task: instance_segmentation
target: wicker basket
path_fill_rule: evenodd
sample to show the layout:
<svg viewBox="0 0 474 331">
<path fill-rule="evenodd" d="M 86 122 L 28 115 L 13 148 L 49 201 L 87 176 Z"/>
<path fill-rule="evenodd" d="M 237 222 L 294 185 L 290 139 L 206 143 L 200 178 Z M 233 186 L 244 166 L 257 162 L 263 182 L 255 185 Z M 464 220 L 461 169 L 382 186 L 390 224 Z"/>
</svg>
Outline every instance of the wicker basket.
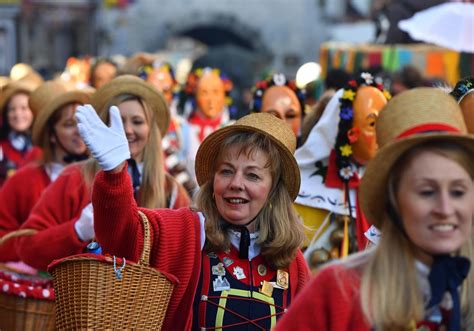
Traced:
<svg viewBox="0 0 474 331">
<path fill-rule="evenodd" d="M 2 286 L 0 289 L 0 331 L 33 331 L 40 330 L 51 331 L 55 330 L 55 303 L 51 300 L 43 300 L 32 297 L 25 297 L 12 294 L 7 294 L 3 293 L 7 280 L 0 276 Z M 2 264 L 0 267 L 0 271 L 8 273 L 15 274 L 18 279 L 23 279 L 23 284 L 27 283 L 31 281 L 30 287 L 43 288 L 41 283 L 44 279 L 43 278 L 14 272 Z M 24 229 L 15 231 L 9 233 L 0 238 L 0 245 L 15 237 L 34 235 L 38 231 L 31 229 Z M 10 279 L 7 286 L 21 286 Z M 44 289 L 51 289 L 47 285 L 45 280 Z"/>
<path fill-rule="evenodd" d="M 121 272 L 121 279 L 118 279 L 116 270 L 123 265 L 124 261 L 120 258 L 116 261 L 117 269 L 112 258 L 92 254 L 72 256 L 51 264 L 49 270 L 53 275 L 56 298 L 56 327 L 61 330 L 84 329 L 141 329 L 156 330 L 161 328 L 176 279 L 171 276 L 166 276 L 153 268 L 149 267 L 150 243 L 150 232 L 148 220 L 144 214 L 140 212 L 144 228 L 145 239 L 144 246 L 139 263 L 125 262 L 125 266 Z"/>
<path fill-rule="evenodd" d="M 23 298 L 11 295 L 2 294 L 0 296 L 0 330 L 4 331 L 39 330 L 51 331 L 55 330 L 54 307 L 54 301 L 39 300 L 32 298 Z"/>
</svg>

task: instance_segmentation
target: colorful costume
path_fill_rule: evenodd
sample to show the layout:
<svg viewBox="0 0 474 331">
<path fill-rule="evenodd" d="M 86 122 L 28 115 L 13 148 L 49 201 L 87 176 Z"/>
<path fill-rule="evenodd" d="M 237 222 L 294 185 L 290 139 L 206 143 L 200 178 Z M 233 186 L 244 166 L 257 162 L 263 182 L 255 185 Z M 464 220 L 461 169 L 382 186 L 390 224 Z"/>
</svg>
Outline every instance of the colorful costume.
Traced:
<svg viewBox="0 0 474 331">
<path fill-rule="evenodd" d="M 142 210 L 147 216 L 151 224 L 152 252 L 150 263 L 152 267 L 171 274 L 178 278 L 179 284 L 174 290 L 163 326 L 163 330 L 189 330 L 193 324 L 203 328 L 212 328 L 220 325 L 235 324 L 235 330 L 240 330 L 249 323 L 258 328 L 255 323 L 267 326 L 274 325 L 275 316 L 270 316 L 274 308 L 276 314 L 281 314 L 282 310 L 301 289 L 307 281 L 309 276 L 306 264 L 300 252 L 288 268 L 289 291 L 274 289 L 276 298 L 256 292 L 260 281 L 275 279 L 275 271 L 264 265 L 262 257 L 257 255 L 250 261 L 238 260 L 234 247 L 228 253 L 217 252 L 206 255 L 202 253 L 205 237 L 203 224 L 204 220 L 200 218 L 198 213 L 189 209 L 181 209 L 176 211 L 162 209 L 160 210 Z M 135 203 L 130 204 L 133 195 L 126 169 L 116 174 L 101 172 L 97 175 L 92 198 L 96 213 L 95 229 L 97 238 L 106 253 L 110 252 L 134 261 L 138 260 L 143 240 L 143 231 Z M 255 314 L 267 316 L 264 320 L 249 322 L 224 309 L 216 309 L 215 300 L 227 308 L 236 309 L 238 300 L 251 295 L 256 299 L 255 305 L 248 302 L 243 307 L 257 307 L 263 304 L 259 301 L 265 296 L 265 308 Z M 252 288 L 248 282 L 250 277 L 254 279 Z M 246 310 L 243 314 L 250 318 L 258 316 L 249 316 Z M 274 300 L 277 306 L 267 305 Z M 256 266 L 257 270 L 249 271 Z"/>
</svg>

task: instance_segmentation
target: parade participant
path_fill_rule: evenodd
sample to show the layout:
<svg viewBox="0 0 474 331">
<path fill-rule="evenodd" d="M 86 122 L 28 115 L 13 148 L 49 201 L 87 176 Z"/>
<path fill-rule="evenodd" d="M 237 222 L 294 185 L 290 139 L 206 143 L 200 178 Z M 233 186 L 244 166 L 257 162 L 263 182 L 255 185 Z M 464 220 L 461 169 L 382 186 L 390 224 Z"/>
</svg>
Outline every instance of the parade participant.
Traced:
<svg viewBox="0 0 474 331">
<path fill-rule="evenodd" d="M 458 82 L 453 90 L 450 94 L 454 97 L 459 104 L 469 133 L 474 134 L 474 77 L 468 77 L 463 79 Z"/>
<path fill-rule="evenodd" d="M 0 114 L 1 118 L 0 139 L 0 187 L 3 185 L 4 181 L 14 173 L 17 169 L 25 164 L 29 160 L 35 159 L 39 156 L 40 150 L 33 147 L 31 140 L 31 129 L 35 114 L 30 108 L 28 104 L 29 95 L 34 89 L 34 85 L 21 81 L 16 82 L 12 82 L 5 86 L 0 96 Z"/>
<path fill-rule="evenodd" d="M 474 135 L 468 135 L 458 104 L 442 91 L 434 88 L 418 88 L 398 94 L 381 112 L 377 124 L 377 138 L 380 149 L 367 166 L 360 189 L 361 206 L 368 219 L 383 232 L 378 246 L 322 268 L 282 320 L 275 330 L 420 330 L 473 330 L 474 284 L 473 272 L 469 272 L 469 258 L 473 258 L 474 176 Z M 459 256 L 461 250 L 466 252 L 467 258 Z"/>
<path fill-rule="evenodd" d="M 91 101 L 104 122 L 109 122 L 108 110 L 112 105 L 117 106 L 121 116 L 109 120 L 122 120 L 127 144 L 126 149 L 131 151 L 128 170 L 131 174 L 135 200 L 140 206 L 157 208 L 164 207 L 177 208 L 189 206 L 190 200 L 185 190 L 168 175 L 164 171 L 161 146 L 161 135 L 166 132 L 169 121 L 169 112 L 162 95 L 153 87 L 139 78 L 125 75 L 116 78 L 96 91 L 92 96 Z M 91 201 L 91 189 L 95 174 L 99 168 L 94 159 L 69 166 L 61 174 L 43 193 L 21 229 L 33 229 L 39 232 L 35 235 L 18 239 L 17 249 L 20 259 L 35 268 L 45 270 L 49 263 L 56 259 L 83 252 L 94 237 L 93 220 L 93 213 Z M 96 141 L 105 146 L 110 145 L 108 140 Z"/>
<path fill-rule="evenodd" d="M 117 64 L 111 60 L 106 58 L 98 58 L 93 64 L 90 69 L 89 82 L 90 86 L 97 89 L 110 81 L 117 76 L 118 71 Z"/>
<path fill-rule="evenodd" d="M 385 105 L 389 96 L 370 74 L 364 73 L 356 80 L 350 80 L 343 89 L 339 90 L 328 104 L 321 118 L 313 128 L 305 144 L 296 151 L 295 155 L 302 174 L 302 185 L 296 203 L 296 208 L 305 223 L 312 228 L 307 233 L 310 246 L 304 254 L 314 269 L 331 259 L 341 257 L 366 247 L 367 241 L 364 233 L 369 227 L 358 207 L 357 190 L 366 164 L 375 155 L 377 148 L 375 133 L 375 124 L 379 112 Z"/>
<path fill-rule="evenodd" d="M 197 189 L 194 173 L 194 159 L 199 143 L 194 130 L 192 130 L 187 120 L 178 114 L 177 109 L 177 101 L 175 97 L 177 86 L 173 68 L 169 63 L 158 60 L 155 56 L 145 53 L 137 53 L 129 58 L 122 68 L 122 72 L 130 74 L 136 75 L 149 83 L 162 93 L 168 105 L 170 112 L 170 124 L 167 133 L 163 138 L 162 143 L 163 150 L 165 154 L 165 163 L 167 171 L 181 184 L 183 185 L 191 196 L 194 194 Z"/>
<path fill-rule="evenodd" d="M 253 100 L 251 104 L 250 112 L 267 112 L 285 121 L 290 127 L 299 141 L 300 140 L 302 119 L 304 114 L 305 97 L 304 90 L 298 88 L 295 82 L 287 79 L 284 74 L 278 73 L 273 75 L 265 80 L 257 82 L 255 88 L 253 95 Z"/>
<path fill-rule="evenodd" d="M 232 101 L 229 94 L 232 89 L 233 85 L 228 77 L 221 73 L 219 69 L 205 68 L 204 69 L 198 68 L 193 71 L 189 74 L 183 91 L 181 95 L 181 106 L 184 110 L 184 117 L 188 116 L 188 121 L 198 134 L 199 142 L 202 142 L 209 134 L 226 125 L 230 124 L 230 111 L 229 106 L 231 106 Z"/>
<path fill-rule="evenodd" d="M 169 127 L 167 133 L 163 139 L 163 148 L 166 156 L 165 163 L 170 174 L 181 184 L 185 187 L 191 196 L 197 191 L 197 185 L 194 174 L 194 161 L 198 146 L 198 141 L 195 131 L 191 129 L 189 124 L 186 119 L 178 115 L 177 110 L 177 101 L 174 97 L 177 86 L 177 82 L 175 78 L 174 71 L 169 63 L 155 60 L 151 63 L 145 63 L 138 68 L 138 76 L 147 81 L 158 89 L 164 96 L 170 109 L 171 114 Z"/>
<path fill-rule="evenodd" d="M 64 85 L 58 82 L 48 81 L 33 91 L 29 100 L 30 107 L 35 113 L 39 114 L 36 119 L 33 128 L 32 140 L 34 145 L 42 148 L 42 155 L 40 160 L 31 163 L 23 167 L 7 180 L 0 191 L 0 237 L 18 229 L 27 219 L 31 210 L 46 187 L 57 178 L 67 164 L 76 161 L 87 159 L 87 148 L 78 133 L 74 116 L 76 106 L 90 102 L 90 95 L 82 91 L 67 91 Z M 15 246 L 15 239 L 11 239 L 0 247 L 0 261 L 19 261 Z"/>
<path fill-rule="evenodd" d="M 84 108 L 76 114 L 81 134 L 104 171 L 98 173 L 94 182 L 93 195 L 96 234 L 105 251 L 136 262 L 143 243 L 143 233 L 139 211 L 149 218 L 152 242 L 150 266 L 178 277 L 179 284 L 174 288 L 163 326 L 163 330 L 217 329 L 235 330 L 250 329 L 270 329 L 308 280 L 309 272 L 299 248 L 305 235 L 293 208 L 292 200 L 296 197 L 300 183 L 298 168 L 293 156 L 296 140 L 290 128 L 282 121 L 268 114 L 252 114 L 242 118 L 234 124 L 218 130 L 205 139 L 198 151 L 196 161 L 196 175 L 201 188 L 196 199 L 198 209 L 162 210 L 139 209 L 133 200 L 129 177 L 126 171 L 127 147 L 120 125 L 107 127 Z M 106 148 L 96 142 L 104 140 L 114 142 Z M 111 108 L 111 118 L 119 115 Z"/>
</svg>

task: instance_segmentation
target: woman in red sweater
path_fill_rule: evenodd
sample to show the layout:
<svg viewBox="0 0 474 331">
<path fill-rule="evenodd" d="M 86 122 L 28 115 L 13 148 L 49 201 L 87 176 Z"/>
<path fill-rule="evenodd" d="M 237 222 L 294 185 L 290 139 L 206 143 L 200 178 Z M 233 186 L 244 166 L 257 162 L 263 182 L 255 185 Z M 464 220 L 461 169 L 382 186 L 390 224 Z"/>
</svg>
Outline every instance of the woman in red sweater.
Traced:
<svg viewBox="0 0 474 331">
<path fill-rule="evenodd" d="M 126 136 L 126 149 L 131 151 L 128 170 L 131 174 L 134 198 L 140 206 L 152 208 L 177 208 L 189 206 L 190 200 L 184 188 L 165 173 L 162 159 L 161 138 L 166 132 L 169 121 L 169 112 L 162 95 L 150 85 L 137 77 L 121 76 L 104 85 L 92 95 L 91 102 L 104 122 L 108 122 L 108 109 L 114 104 L 121 115 L 116 118 L 125 130 L 120 134 Z M 33 229 L 37 231 L 35 235 L 18 239 L 17 249 L 21 260 L 38 269 L 45 270 L 53 260 L 84 252 L 87 245 L 94 239 L 94 224 L 91 197 L 92 182 L 100 166 L 93 160 L 76 163 L 67 167 L 56 180 L 43 193 L 21 229 Z M 96 142 L 107 145 L 108 140 Z M 88 111 L 94 111 L 89 105 Z M 110 119 L 111 124 L 115 119 Z"/>
<path fill-rule="evenodd" d="M 57 178 L 66 165 L 71 162 L 87 158 L 87 149 L 78 132 L 74 115 L 76 106 L 90 102 L 90 94 L 83 91 L 72 91 L 68 92 L 65 86 L 59 82 L 49 81 L 34 90 L 30 97 L 30 107 L 38 114 L 33 127 L 32 139 L 34 144 L 42 149 L 42 158 L 37 162 L 31 163 L 23 167 L 7 180 L 0 191 L 0 237 L 18 229 L 27 219 L 31 210 L 46 187 Z M 15 245 L 16 239 L 12 239 L 0 246 L 0 261 L 19 261 Z"/>
<path fill-rule="evenodd" d="M 34 159 L 39 155 L 40 150 L 33 147 L 31 140 L 31 130 L 35 113 L 29 106 L 28 101 L 30 94 L 34 89 L 33 85 L 26 82 L 17 81 L 8 84 L 1 92 L 0 97 L 0 187 L 3 185 L 4 181 L 14 173 L 19 168 L 28 162 L 30 158 Z"/>
<path fill-rule="evenodd" d="M 309 271 L 299 248 L 304 238 L 303 227 L 292 206 L 300 185 L 299 172 L 293 154 L 297 141 L 292 131 L 284 122 L 269 114 L 260 113 L 246 116 L 232 125 L 214 132 L 200 145 L 196 160 L 196 177 L 201 187 L 197 197 L 197 209 L 163 210 L 140 208 L 150 220 L 152 244 L 150 265 L 177 278 L 179 283 L 174 290 L 163 326 L 164 330 L 216 329 L 237 330 L 268 330 L 273 326 L 309 278 Z M 111 108 L 112 127 L 106 127 L 84 106 L 76 115 L 81 135 L 104 171 L 99 172 L 94 183 L 93 196 L 96 236 L 106 252 L 136 261 L 143 244 L 143 232 L 137 205 L 133 200 L 129 176 L 126 171 L 127 148 L 116 110 Z M 104 140 L 114 142 L 106 148 L 96 142 Z"/>
<path fill-rule="evenodd" d="M 391 100 L 382 111 L 377 122 L 377 138 L 380 149 L 374 159 L 369 162 L 360 188 L 361 206 L 368 219 L 383 232 L 378 246 L 322 269 L 277 325 L 276 330 L 447 330 L 474 330 L 474 272 L 469 273 L 470 261 L 474 255 L 472 223 L 474 218 L 474 136 L 467 133 L 460 108 L 452 98 L 440 90 L 432 88 L 418 88 L 401 93 Z"/>
</svg>

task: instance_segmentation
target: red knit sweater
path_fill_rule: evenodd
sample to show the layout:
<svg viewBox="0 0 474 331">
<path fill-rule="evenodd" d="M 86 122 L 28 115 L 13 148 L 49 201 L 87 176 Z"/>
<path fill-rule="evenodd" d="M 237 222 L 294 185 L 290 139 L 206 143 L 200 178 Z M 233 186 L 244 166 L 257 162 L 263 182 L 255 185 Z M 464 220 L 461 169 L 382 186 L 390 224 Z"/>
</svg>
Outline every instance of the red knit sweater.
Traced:
<svg viewBox="0 0 474 331">
<path fill-rule="evenodd" d="M 19 170 L 11 177 L 6 181 L 0 192 L 0 237 L 19 229 L 22 224 L 26 221 L 34 205 L 37 201 L 43 191 L 51 182 L 43 166 L 36 164 L 29 164 Z M 12 238 L 7 242 L 0 246 L 0 262 L 14 261 L 18 261 L 19 259 L 15 246 L 16 238 Z"/>
<path fill-rule="evenodd" d="M 83 253 L 87 243 L 80 240 L 75 232 L 74 224 L 80 216 L 83 208 L 91 202 L 91 192 L 84 179 L 82 172 L 83 163 L 77 163 L 66 167 L 58 178 L 45 190 L 30 214 L 26 222 L 22 225 L 21 229 L 35 229 L 39 231 L 36 235 L 17 239 L 17 248 L 20 259 L 32 267 L 42 270 L 46 270 L 49 263 L 54 260 L 77 254 Z M 189 205 L 189 199 L 184 189 L 181 186 L 178 190 L 178 196 L 172 208 L 178 208 Z"/>
<path fill-rule="evenodd" d="M 200 223 L 197 213 L 187 208 L 177 210 L 158 209 L 154 210 L 141 209 L 147 216 L 151 224 L 152 249 L 150 259 L 150 265 L 162 271 L 172 274 L 178 279 L 179 283 L 175 288 L 169 304 L 162 330 L 190 330 L 192 323 L 192 306 L 201 268 L 201 250 Z M 96 176 L 93 192 L 93 199 L 96 235 L 105 252 L 137 261 L 143 245 L 143 232 L 128 174 L 125 169 L 121 172 L 116 174 L 101 172 Z M 301 252 L 289 267 L 291 285 L 295 283 L 293 296 L 304 286 L 309 277 L 309 272 Z"/>
<path fill-rule="evenodd" d="M 41 158 L 42 152 L 40 148 L 36 146 L 34 146 L 29 150 L 25 152 L 19 151 L 14 148 L 9 139 L 5 139 L 0 141 L 0 148 L 2 156 L 0 160 L 4 162 L 7 160 L 15 166 L 10 170 L 15 170 L 20 168 L 30 162 L 40 160 Z M 10 174 L 0 174 L 0 187 L 2 187 L 7 178 L 6 176 L 10 177 Z"/>
<path fill-rule="evenodd" d="M 356 271 L 337 264 L 322 269 L 308 285 L 297 299 L 293 303 L 286 314 L 279 321 L 276 326 L 275 331 L 287 331 L 291 330 L 306 331 L 314 330 L 323 331 L 367 331 L 371 330 L 370 326 L 367 321 L 361 307 L 359 294 L 360 282 L 360 274 Z"/>
</svg>

